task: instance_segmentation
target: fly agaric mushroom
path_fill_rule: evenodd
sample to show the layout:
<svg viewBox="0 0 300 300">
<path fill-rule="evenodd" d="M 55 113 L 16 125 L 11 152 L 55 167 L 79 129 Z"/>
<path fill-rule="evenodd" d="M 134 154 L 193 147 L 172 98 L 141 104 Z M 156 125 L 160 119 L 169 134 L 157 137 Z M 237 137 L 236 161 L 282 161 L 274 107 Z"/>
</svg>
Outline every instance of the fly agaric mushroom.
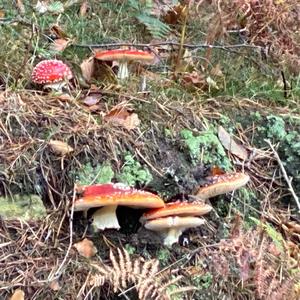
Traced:
<svg viewBox="0 0 300 300">
<path fill-rule="evenodd" d="M 163 207 L 165 204 L 163 200 L 158 196 L 152 193 L 135 189 L 119 184 L 98 184 L 100 185 L 95 185 L 84 187 L 82 197 L 74 201 L 74 211 L 86 210 L 93 207 L 103 207 L 95 212 L 93 216 L 93 225 L 96 229 L 103 230 L 106 228 L 114 228 L 119 229 L 120 227 L 116 215 L 116 209 L 118 205 L 140 208 L 156 208 Z"/>
<path fill-rule="evenodd" d="M 119 68 L 117 76 L 120 80 L 122 80 L 128 77 L 129 77 L 128 64 L 128 62 L 132 61 L 147 62 L 151 62 L 154 60 L 154 56 L 152 53 L 135 49 L 115 49 L 113 50 L 96 51 L 95 54 L 95 58 L 99 60 L 106 61 L 118 61 L 119 65 Z"/>
<path fill-rule="evenodd" d="M 173 243 L 177 242 L 179 237 L 183 232 L 185 230 L 192 227 L 196 227 L 204 224 L 204 220 L 195 216 L 201 216 L 211 211 L 212 207 L 206 204 L 199 202 L 195 202 L 191 203 L 187 202 L 178 202 L 169 203 L 165 205 L 165 207 L 160 208 L 151 210 L 145 213 L 140 219 L 141 223 L 144 223 L 144 227 L 150 230 L 159 232 L 164 239 L 164 244 L 170 247 Z"/>
<path fill-rule="evenodd" d="M 44 88 L 50 88 L 56 90 L 60 90 L 69 80 L 73 78 L 73 75 L 70 69 L 66 64 L 59 60 L 45 60 L 38 63 L 34 68 L 32 72 L 32 81 L 35 83 L 44 85 Z"/>
<path fill-rule="evenodd" d="M 189 217 L 181 217 L 177 216 L 173 217 L 169 216 L 171 217 L 161 218 L 150 220 L 144 225 L 146 229 L 157 232 L 163 237 L 164 241 L 164 245 L 170 247 L 177 242 L 180 236 L 185 230 L 190 228 L 197 227 L 204 224 L 204 220 L 200 218 L 188 216 Z"/>
<path fill-rule="evenodd" d="M 204 186 L 199 188 L 196 194 L 198 196 L 203 200 L 233 191 L 245 185 L 246 185 L 250 178 L 247 174 L 241 172 L 237 172 L 235 173 L 231 173 L 223 174 L 212 176 L 207 177 L 207 182 Z"/>
</svg>

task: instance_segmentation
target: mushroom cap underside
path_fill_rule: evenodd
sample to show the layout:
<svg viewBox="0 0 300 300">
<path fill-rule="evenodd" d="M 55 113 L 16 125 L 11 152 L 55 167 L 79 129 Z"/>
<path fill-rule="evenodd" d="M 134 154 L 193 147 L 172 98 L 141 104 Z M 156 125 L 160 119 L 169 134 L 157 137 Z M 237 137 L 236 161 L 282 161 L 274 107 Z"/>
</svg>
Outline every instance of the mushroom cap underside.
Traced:
<svg viewBox="0 0 300 300">
<path fill-rule="evenodd" d="M 176 217 L 172 217 L 160 218 L 156 219 L 147 221 L 145 225 L 144 226 L 145 228 L 154 231 L 163 231 L 167 229 L 174 228 L 188 228 L 197 227 L 204 224 L 205 223 L 204 219 L 203 219 L 196 217 L 182 217 L 174 216 Z"/>
</svg>

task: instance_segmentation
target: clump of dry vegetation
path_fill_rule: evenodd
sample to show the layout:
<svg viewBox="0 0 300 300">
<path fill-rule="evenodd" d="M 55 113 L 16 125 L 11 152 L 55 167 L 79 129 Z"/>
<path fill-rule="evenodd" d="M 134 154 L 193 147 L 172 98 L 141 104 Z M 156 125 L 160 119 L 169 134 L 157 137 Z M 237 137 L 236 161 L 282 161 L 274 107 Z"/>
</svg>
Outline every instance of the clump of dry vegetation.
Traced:
<svg viewBox="0 0 300 300">
<path fill-rule="evenodd" d="M 134 259 L 131 258 L 126 250 L 117 248 L 117 256 L 110 250 L 110 257 L 111 267 L 107 264 L 97 265 L 93 264 L 97 272 L 96 274 L 91 276 L 88 283 L 94 287 L 102 287 L 106 282 L 112 287 L 113 292 L 130 290 L 132 285 L 137 291 L 138 299 L 142 300 L 151 299 L 162 299 L 166 300 L 170 298 L 167 288 L 171 285 L 176 284 L 181 278 L 181 276 L 174 277 L 173 279 L 167 279 L 166 272 L 159 272 L 159 261 L 156 259 L 146 261 L 141 257 Z M 187 290 L 187 288 L 183 288 L 176 291 L 172 291 L 173 295 Z M 169 270 L 167 273 L 170 274 Z"/>
<path fill-rule="evenodd" d="M 219 15 L 226 29 L 233 29 L 242 30 L 241 35 L 249 44 L 260 46 L 267 57 L 271 57 L 276 62 L 280 64 L 282 68 L 287 68 L 294 74 L 298 74 L 300 69 L 300 54 L 299 39 L 300 17 L 300 6 L 297 0 L 282 0 L 284 1 L 266 0 L 261 1 L 253 0 L 236 0 L 232 1 L 214 2 L 214 4 L 218 10 Z"/>
<path fill-rule="evenodd" d="M 231 227 L 231 231 L 228 238 L 220 241 L 217 250 L 208 252 L 209 268 L 215 276 L 215 283 L 218 289 L 226 293 L 228 292 L 228 285 L 234 285 L 237 287 L 236 294 L 230 294 L 234 298 L 239 298 L 240 296 L 254 293 L 257 299 L 271 300 L 272 299 L 299 299 L 299 290 L 298 286 L 300 277 L 299 270 L 299 258 L 294 258 L 290 251 L 292 242 L 288 243 L 282 238 L 281 234 L 277 232 L 268 224 L 264 227 L 262 222 L 257 228 L 246 231 L 242 229 L 243 223 L 240 215 L 237 215 Z M 300 255 L 300 249 L 296 246 Z"/>
</svg>

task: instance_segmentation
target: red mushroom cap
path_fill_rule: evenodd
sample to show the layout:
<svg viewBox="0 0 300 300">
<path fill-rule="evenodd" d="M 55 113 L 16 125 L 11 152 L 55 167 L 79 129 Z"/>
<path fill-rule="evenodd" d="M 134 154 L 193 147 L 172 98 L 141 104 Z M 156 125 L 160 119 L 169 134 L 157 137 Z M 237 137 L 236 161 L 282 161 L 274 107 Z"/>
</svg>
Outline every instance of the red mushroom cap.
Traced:
<svg viewBox="0 0 300 300">
<path fill-rule="evenodd" d="M 84 210 L 93 207 L 107 206 L 118 205 L 138 207 L 142 207 L 157 208 L 162 207 L 165 205 L 163 200 L 159 196 L 149 192 L 145 191 L 139 190 L 125 186 L 121 184 L 99 184 L 97 185 L 87 186 L 82 188 L 83 194 L 82 198 L 75 200 L 74 210 Z"/>
<path fill-rule="evenodd" d="M 70 69 L 66 64 L 59 60 L 45 60 L 40 62 L 34 67 L 34 68 L 32 72 L 32 81 L 38 84 L 49 84 L 71 79 L 73 77 L 72 73 Z"/>
<path fill-rule="evenodd" d="M 115 61 L 119 60 L 130 61 L 134 60 L 141 61 L 145 61 L 149 62 L 153 60 L 154 59 L 154 55 L 152 53 L 135 49 L 115 49 L 111 50 L 95 51 L 95 58 L 100 60 L 109 61 Z"/>
</svg>

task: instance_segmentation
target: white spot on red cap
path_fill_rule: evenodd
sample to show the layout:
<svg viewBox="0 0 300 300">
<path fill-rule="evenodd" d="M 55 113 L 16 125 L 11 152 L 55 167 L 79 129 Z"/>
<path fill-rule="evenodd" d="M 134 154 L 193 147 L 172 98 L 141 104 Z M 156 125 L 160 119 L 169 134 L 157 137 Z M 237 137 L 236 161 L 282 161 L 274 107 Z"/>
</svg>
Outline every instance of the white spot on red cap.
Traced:
<svg viewBox="0 0 300 300">
<path fill-rule="evenodd" d="M 32 72 L 32 81 L 38 84 L 49 84 L 71 79 L 73 77 L 72 73 L 70 69 L 66 64 L 59 60 L 44 60 L 37 64 L 34 68 Z"/>
</svg>

